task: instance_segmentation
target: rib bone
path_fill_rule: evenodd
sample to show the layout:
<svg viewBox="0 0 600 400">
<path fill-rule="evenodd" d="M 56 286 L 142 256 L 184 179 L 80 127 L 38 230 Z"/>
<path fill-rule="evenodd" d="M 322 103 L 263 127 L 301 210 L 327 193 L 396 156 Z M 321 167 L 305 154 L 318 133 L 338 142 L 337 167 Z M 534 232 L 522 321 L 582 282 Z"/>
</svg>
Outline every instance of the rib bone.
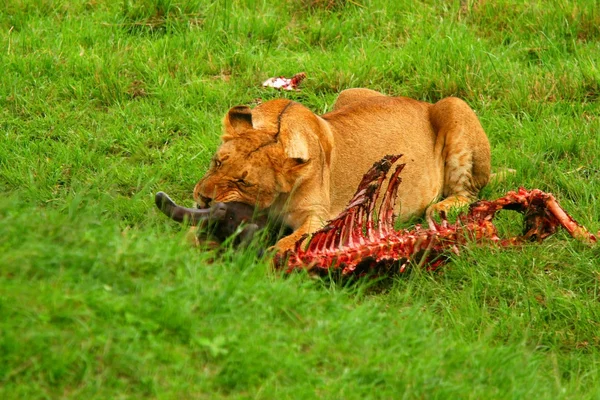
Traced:
<svg viewBox="0 0 600 400">
<path fill-rule="evenodd" d="M 398 165 L 388 182 L 378 213 L 378 222 L 374 221 L 374 210 L 377 199 L 388 172 L 401 155 L 385 157 L 374 165 L 364 176 L 355 194 L 344 211 L 320 230 L 314 233 L 305 248 L 299 240 L 294 249 L 275 256 L 275 266 L 288 272 L 300 269 L 307 269 L 313 272 L 341 271 L 342 276 L 373 271 L 404 272 L 410 260 L 433 271 L 446 261 L 448 250 L 458 254 L 459 246 L 468 242 L 483 243 L 495 243 L 501 246 L 511 246 L 534 240 L 542 241 L 554 233 L 561 225 L 572 236 L 587 243 L 596 243 L 598 238 L 574 220 L 558 203 L 552 194 L 537 189 L 512 191 L 494 201 L 480 201 L 472 204 L 466 214 L 459 215 L 455 223 L 449 223 L 445 215 L 441 214 L 441 224 L 431 220 L 429 229 L 417 224 L 412 230 L 394 230 L 394 218 L 393 211 L 398 189 L 401 182 L 400 174 L 405 164 Z M 501 239 L 492 221 L 497 212 L 502 209 L 513 210 L 524 214 L 525 232 L 519 236 Z"/>
</svg>

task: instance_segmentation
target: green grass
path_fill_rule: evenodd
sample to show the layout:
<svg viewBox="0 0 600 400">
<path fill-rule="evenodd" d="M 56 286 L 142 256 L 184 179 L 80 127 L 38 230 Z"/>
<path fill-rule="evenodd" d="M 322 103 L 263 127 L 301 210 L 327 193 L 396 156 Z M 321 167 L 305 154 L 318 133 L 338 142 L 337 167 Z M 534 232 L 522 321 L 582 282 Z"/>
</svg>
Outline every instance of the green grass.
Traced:
<svg viewBox="0 0 600 400">
<path fill-rule="evenodd" d="M 251 251 L 217 254 L 187 247 L 184 230 L 154 210 L 153 193 L 163 189 L 182 204 L 191 204 L 191 191 L 219 142 L 222 117 L 230 106 L 285 96 L 299 101 L 320 113 L 330 110 L 337 92 L 348 87 L 365 87 L 430 101 L 451 95 L 463 97 L 477 112 L 492 144 L 493 169 L 514 168 L 517 174 L 485 188 L 481 197 L 492 199 L 520 186 L 552 191 L 566 209 L 593 231 L 600 229 L 600 10 L 596 1 L 474 1 L 291 0 L 274 5 L 267 1 L 93 0 L 4 0 L 0 9 L 0 279 L 0 399 L 225 398 L 298 399 L 438 398 L 509 399 L 600 399 L 600 250 L 577 243 L 562 232 L 545 242 L 518 249 L 468 248 L 437 273 L 418 271 L 379 282 L 367 280 L 353 284 L 318 280 L 300 274 L 285 278 L 269 270 L 268 259 L 257 257 Z M 308 75 L 300 93 L 279 93 L 259 87 L 263 79 L 302 71 Z M 507 228 L 519 222 L 508 216 L 503 219 Z"/>
</svg>

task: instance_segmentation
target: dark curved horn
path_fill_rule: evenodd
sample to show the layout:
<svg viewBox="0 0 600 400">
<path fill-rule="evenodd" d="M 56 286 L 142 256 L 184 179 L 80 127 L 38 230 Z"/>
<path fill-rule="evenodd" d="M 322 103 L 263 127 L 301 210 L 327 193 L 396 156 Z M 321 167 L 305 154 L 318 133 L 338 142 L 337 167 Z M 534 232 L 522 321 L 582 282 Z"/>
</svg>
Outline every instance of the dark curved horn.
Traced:
<svg viewBox="0 0 600 400">
<path fill-rule="evenodd" d="M 178 222 L 183 222 L 187 219 L 189 223 L 194 225 L 202 221 L 211 220 L 215 221 L 222 220 L 225 216 L 228 207 L 223 203 L 218 203 L 209 208 L 202 209 L 188 208 L 178 206 L 165 192 L 158 192 L 155 196 L 155 204 L 164 214 Z"/>
</svg>

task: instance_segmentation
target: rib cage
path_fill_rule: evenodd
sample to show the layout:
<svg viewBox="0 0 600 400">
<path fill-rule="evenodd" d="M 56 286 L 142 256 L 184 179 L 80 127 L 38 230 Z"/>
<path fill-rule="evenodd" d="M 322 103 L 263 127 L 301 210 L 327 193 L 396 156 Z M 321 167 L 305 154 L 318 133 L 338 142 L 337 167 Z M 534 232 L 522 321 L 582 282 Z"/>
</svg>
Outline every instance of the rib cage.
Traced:
<svg viewBox="0 0 600 400">
<path fill-rule="evenodd" d="M 536 189 L 529 191 L 522 188 L 494 201 L 481 201 L 471 204 L 468 213 L 459 215 L 455 224 L 450 224 L 445 215 L 441 215 L 441 224 L 431 220 L 429 229 L 417 224 L 412 230 L 395 230 L 393 210 L 401 180 L 400 176 L 405 164 L 398 164 L 391 176 L 377 213 L 378 221 L 374 219 L 376 203 L 384 181 L 393 164 L 400 159 L 402 155 L 388 155 L 374 165 L 364 176 L 348 206 L 322 229 L 297 242 L 294 249 L 275 256 L 275 266 L 288 272 L 305 268 L 313 272 L 339 271 L 343 276 L 371 271 L 404 272 L 409 262 L 415 262 L 432 270 L 437 268 L 447 260 L 443 255 L 449 251 L 459 253 L 459 246 L 469 242 L 491 242 L 503 246 L 511 246 L 533 239 L 542 240 L 554 233 L 559 226 L 564 227 L 573 237 L 594 244 L 597 240 L 596 235 L 591 234 L 560 207 L 553 195 Z M 502 209 L 514 210 L 524 214 L 525 231 L 523 235 L 505 239 L 499 238 L 497 230 L 492 221 L 497 211 Z"/>
</svg>

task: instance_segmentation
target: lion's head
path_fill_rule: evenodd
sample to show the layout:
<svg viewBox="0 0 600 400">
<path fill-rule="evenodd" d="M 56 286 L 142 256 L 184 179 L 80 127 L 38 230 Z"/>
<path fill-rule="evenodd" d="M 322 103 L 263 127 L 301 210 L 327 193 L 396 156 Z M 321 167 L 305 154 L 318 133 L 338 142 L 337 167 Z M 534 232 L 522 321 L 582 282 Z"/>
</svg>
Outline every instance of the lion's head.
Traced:
<svg viewBox="0 0 600 400">
<path fill-rule="evenodd" d="M 206 207 L 212 202 L 240 202 L 256 206 L 261 209 L 266 209 L 278 201 L 286 201 L 285 197 L 303 182 L 308 181 L 318 168 L 328 161 L 319 137 L 322 128 L 318 117 L 300 104 L 287 100 L 272 100 L 256 107 L 252 110 L 245 106 L 232 107 L 224 118 L 224 131 L 222 142 L 212 160 L 208 173 L 195 185 L 194 198 L 199 207 Z"/>
</svg>

